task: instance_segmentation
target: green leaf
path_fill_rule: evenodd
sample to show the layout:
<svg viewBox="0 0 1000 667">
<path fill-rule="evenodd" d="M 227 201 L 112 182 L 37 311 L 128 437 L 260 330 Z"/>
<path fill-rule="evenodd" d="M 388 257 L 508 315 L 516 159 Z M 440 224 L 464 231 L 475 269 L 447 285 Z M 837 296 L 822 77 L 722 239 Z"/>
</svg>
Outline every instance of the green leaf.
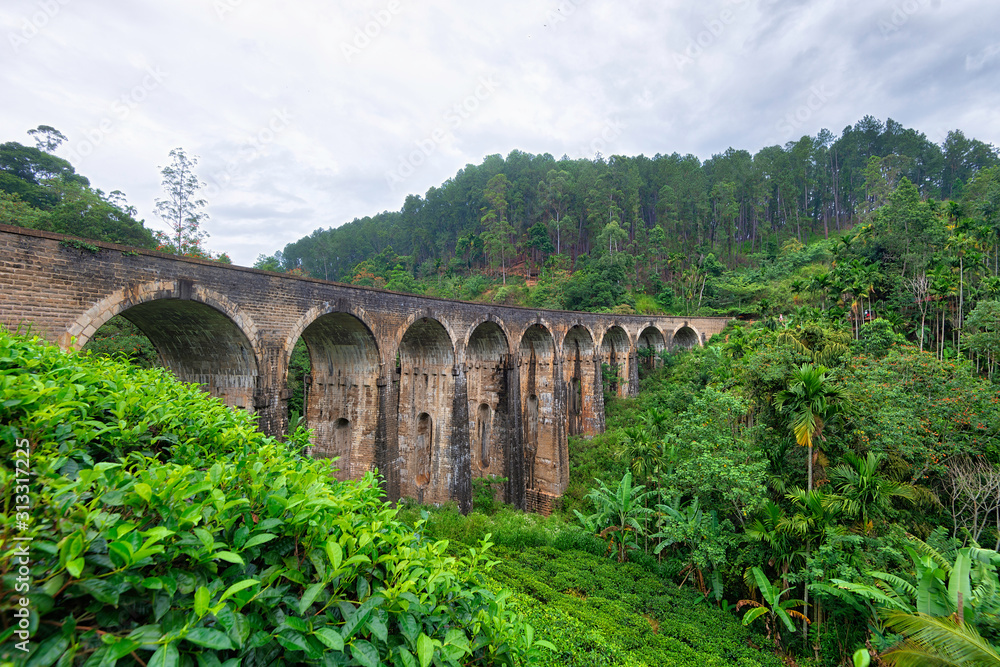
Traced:
<svg viewBox="0 0 1000 667">
<path fill-rule="evenodd" d="M 246 563 L 244 561 L 239 555 L 229 551 L 219 551 L 214 554 L 214 558 L 220 559 L 235 564 L 243 565 Z"/>
<path fill-rule="evenodd" d="M 286 616 L 284 622 L 289 627 L 296 631 L 305 633 L 310 630 L 306 621 L 298 617 L 292 616 Z"/>
<path fill-rule="evenodd" d="M 963 602 L 962 606 L 967 610 L 971 609 L 972 597 L 970 574 L 972 564 L 969 554 L 969 547 L 958 550 L 948 583 L 949 600 L 954 611 L 959 611 L 958 597 L 961 592 Z"/>
<path fill-rule="evenodd" d="M 321 628 L 314 633 L 316 637 L 328 647 L 335 651 L 344 651 L 344 642 L 340 634 L 331 628 Z"/>
<path fill-rule="evenodd" d="M 399 627 L 404 637 L 411 643 L 415 642 L 419 628 L 417 623 L 411 614 L 405 613 L 399 616 L 398 621 Z"/>
<path fill-rule="evenodd" d="M 403 646 L 398 647 L 400 657 L 403 663 L 403 667 L 417 667 L 417 662 L 413 655 Z"/>
<path fill-rule="evenodd" d="M 428 667 L 434 654 L 434 645 L 432 640 L 425 634 L 421 633 L 417 640 L 417 650 L 420 667 Z"/>
<path fill-rule="evenodd" d="M 223 602 L 235 594 L 256 584 L 261 583 L 256 579 L 246 579 L 229 586 L 220 598 L 220 602 Z"/>
<path fill-rule="evenodd" d="M 57 634 L 47 639 L 40 645 L 38 650 L 27 663 L 25 667 L 49 667 L 69 648 L 70 642 L 69 638 L 61 634 Z"/>
<path fill-rule="evenodd" d="M 310 608 L 315 600 L 323 591 L 326 585 L 322 583 L 317 583 L 309 586 L 305 591 L 298 605 L 298 610 L 300 614 L 304 614 L 306 610 Z"/>
<path fill-rule="evenodd" d="M 117 588 L 108 581 L 101 579 L 87 579 L 80 582 L 79 586 L 100 602 L 107 604 L 117 605 L 119 598 L 119 592 Z"/>
<path fill-rule="evenodd" d="M 298 632 L 290 630 L 286 630 L 275 636 L 275 640 L 284 647 L 290 650 L 310 651 L 310 647 L 305 637 Z"/>
<path fill-rule="evenodd" d="M 249 539 L 243 547 L 243 549 L 246 549 L 263 544 L 277 538 L 277 535 L 269 533 L 263 533 L 255 535 Z"/>
<path fill-rule="evenodd" d="M 377 615 L 372 615 L 367 624 L 373 635 L 375 637 L 381 641 L 386 642 L 388 638 L 388 630 L 385 624 Z"/>
<path fill-rule="evenodd" d="M 66 567 L 67 571 L 75 578 L 79 578 L 85 566 L 85 561 L 83 557 L 80 557 L 67 562 Z"/>
<path fill-rule="evenodd" d="M 748 625 L 757 618 L 768 613 L 769 610 L 765 607 L 755 607 L 746 612 L 742 620 L 742 624 L 746 626 Z"/>
<path fill-rule="evenodd" d="M 351 653 L 355 660 L 363 667 L 379 667 L 380 662 L 378 650 L 370 643 L 364 640 L 357 640 L 351 644 Z"/>
<path fill-rule="evenodd" d="M 202 586 L 196 590 L 194 597 L 194 613 L 200 618 L 204 616 L 207 612 L 210 599 L 210 592 L 206 587 Z"/>
<path fill-rule="evenodd" d="M 201 627 L 190 630 L 184 638 L 188 641 L 197 645 L 216 650 L 230 650 L 234 648 L 231 639 L 224 633 L 218 630 Z"/>
<path fill-rule="evenodd" d="M 335 570 L 339 569 L 343 560 L 343 550 L 336 538 L 331 536 L 328 540 L 325 546 L 325 550 Z"/>
<path fill-rule="evenodd" d="M 131 564 L 132 560 L 132 549 L 130 545 L 123 541 L 115 541 L 108 544 L 109 556 L 114 564 L 119 568 L 124 568 Z"/>
<path fill-rule="evenodd" d="M 356 580 L 356 590 L 357 598 L 359 601 L 363 601 L 370 595 L 370 586 L 368 581 L 364 576 L 359 576 Z"/>
<path fill-rule="evenodd" d="M 175 642 L 161 646 L 152 656 L 147 664 L 147 667 L 178 667 L 180 660 L 180 654 Z"/>
<path fill-rule="evenodd" d="M 782 620 L 789 631 L 793 632 L 795 631 L 795 627 L 790 616 L 785 610 L 779 607 L 773 609 L 774 613 Z"/>
<path fill-rule="evenodd" d="M 140 482 L 135 484 L 134 490 L 142 499 L 148 503 L 151 499 L 152 495 L 152 488 L 148 484 Z"/>
</svg>

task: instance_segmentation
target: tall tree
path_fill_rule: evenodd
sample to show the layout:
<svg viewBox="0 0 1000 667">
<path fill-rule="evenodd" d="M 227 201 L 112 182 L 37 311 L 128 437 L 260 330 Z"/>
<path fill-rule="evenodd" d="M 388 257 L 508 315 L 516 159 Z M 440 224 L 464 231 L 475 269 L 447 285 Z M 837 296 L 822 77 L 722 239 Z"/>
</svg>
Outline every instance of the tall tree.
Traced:
<svg viewBox="0 0 1000 667">
<path fill-rule="evenodd" d="M 822 365 L 804 364 L 794 371 L 786 389 L 776 395 L 776 408 L 790 417 L 790 427 L 798 444 L 808 448 L 808 484 L 807 491 L 811 492 L 813 488 L 813 450 L 815 440 L 823 438 L 823 430 L 828 420 L 842 410 L 843 396 L 839 388 L 835 387 L 827 375 L 828 369 Z"/>
<path fill-rule="evenodd" d="M 35 139 L 37 148 L 48 153 L 52 153 L 63 143 L 67 141 L 67 137 L 60 131 L 48 125 L 40 125 L 36 128 L 26 132 Z"/>
<path fill-rule="evenodd" d="M 490 257 L 493 265 L 500 265 L 504 286 L 506 282 L 507 266 L 517 251 L 513 241 L 514 231 L 508 219 L 508 195 L 511 185 L 506 176 L 501 173 L 490 179 L 483 194 L 489 205 L 483 211 L 481 221 L 485 229 L 482 235 L 486 252 Z"/>
<path fill-rule="evenodd" d="M 207 201 L 196 197 L 203 184 L 193 172 L 198 160 L 196 156 L 188 157 L 182 148 L 174 148 L 170 153 L 171 163 L 161 169 L 162 183 L 166 198 L 156 200 L 155 207 L 156 214 L 168 225 L 170 232 L 168 236 L 157 231 L 157 238 L 166 246 L 178 254 L 196 256 L 207 256 L 206 251 L 202 247 L 202 242 L 209 234 L 202 228 L 202 224 L 209 216 L 205 209 Z"/>
</svg>

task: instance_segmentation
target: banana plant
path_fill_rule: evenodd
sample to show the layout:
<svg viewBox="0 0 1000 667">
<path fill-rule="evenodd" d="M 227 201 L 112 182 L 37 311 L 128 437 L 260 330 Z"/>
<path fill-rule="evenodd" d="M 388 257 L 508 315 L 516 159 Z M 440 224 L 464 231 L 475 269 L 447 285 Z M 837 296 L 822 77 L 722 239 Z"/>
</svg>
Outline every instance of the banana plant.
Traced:
<svg viewBox="0 0 1000 667">
<path fill-rule="evenodd" d="M 644 526 L 647 519 L 654 511 L 646 506 L 646 499 L 652 494 L 641 485 L 633 486 L 632 472 L 626 472 L 616 489 L 611 489 L 600 480 L 596 480 L 599 486 L 591 490 L 586 497 L 595 505 L 596 513 L 586 516 L 574 509 L 574 513 L 588 531 L 596 532 L 601 538 L 607 540 L 609 553 L 614 552 L 619 562 L 625 562 L 629 550 L 640 548 L 635 537 L 641 537 L 645 532 Z"/>
<path fill-rule="evenodd" d="M 780 581 L 770 582 L 758 566 L 751 568 L 753 577 L 764 601 L 763 603 L 747 599 L 738 601 L 736 609 L 748 606 L 752 607 L 745 614 L 742 620 L 743 625 L 747 626 L 758 618 L 764 617 L 766 626 L 767 636 L 775 641 L 776 647 L 780 648 L 781 643 L 779 621 L 793 634 L 796 628 L 791 618 L 796 618 L 809 624 L 809 619 L 802 613 L 793 608 L 803 606 L 803 600 L 797 599 L 789 599 L 782 601 L 781 597 L 791 589 L 780 589 Z"/>
<path fill-rule="evenodd" d="M 971 546 L 940 552 L 918 538 L 911 538 L 912 544 L 904 547 L 912 560 L 912 572 L 897 574 L 875 571 L 866 573 L 875 580 L 872 585 L 834 579 L 830 582 L 839 589 L 865 601 L 885 612 L 891 611 L 906 614 L 921 614 L 934 618 L 946 617 L 954 614 L 973 625 L 997 623 L 1000 619 L 1000 580 L 996 571 L 1000 563 L 1000 552 Z"/>
</svg>

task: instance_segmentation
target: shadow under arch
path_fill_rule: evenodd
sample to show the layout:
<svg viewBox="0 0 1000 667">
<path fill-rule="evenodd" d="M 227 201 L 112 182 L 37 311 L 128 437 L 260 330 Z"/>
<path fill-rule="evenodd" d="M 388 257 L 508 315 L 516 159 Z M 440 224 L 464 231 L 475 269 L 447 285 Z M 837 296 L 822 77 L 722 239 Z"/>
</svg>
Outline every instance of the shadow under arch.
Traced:
<svg viewBox="0 0 1000 667">
<path fill-rule="evenodd" d="M 630 358 L 630 340 L 626 331 L 620 326 L 616 324 L 607 329 L 602 339 L 600 356 L 602 365 L 607 367 L 608 377 L 602 377 L 602 382 L 608 385 L 610 393 L 620 397 L 627 396 L 629 379 L 631 375 L 629 366 Z"/>
<path fill-rule="evenodd" d="M 311 455 L 322 458 L 339 457 L 337 477 L 341 479 L 358 479 L 373 466 L 375 459 L 375 434 L 378 422 L 379 406 L 378 384 L 380 355 L 375 336 L 367 325 L 355 315 L 347 312 L 329 311 L 318 316 L 302 329 L 301 337 L 309 351 L 310 373 L 304 377 L 304 407 L 307 424 L 313 431 Z"/>
<path fill-rule="evenodd" d="M 453 340 L 442 322 L 430 317 L 419 317 L 407 327 L 399 343 L 396 371 L 398 375 L 398 401 L 397 430 L 400 478 L 399 482 L 400 494 L 423 503 L 443 503 L 451 499 L 453 483 L 459 463 L 457 454 L 452 449 L 452 437 L 457 429 L 453 419 L 455 390 L 455 352 Z"/>
<path fill-rule="evenodd" d="M 222 296 L 184 281 L 172 282 L 157 282 L 118 291 L 95 305 L 72 326 L 67 333 L 80 332 L 71 343 L 73 347 L 82 347 L 102 325 L 116 315 L 120 315 L 138 327 L 155 348 L 163 366 L 172 371 L 181 381 L 199 384 L 208 393 L 219 398 L 229 406 L 253 411 L 259 373 L 258 356 L 255 343 L 258 337 L 256 326 L 248 316 Z"/>
<path fill-rule="evenodd" d="M 657 328 L 653 326 L 648 326 L 640 332 L 637 341 L 637 356 L 641 365 L 647 370 L 654 370 L 659 364 L 659 354 L 666 349 L 666 341 L 662 332 Z"/>
<path fill-rule="evenodd" d="M 594 357 L 595 343 L 591 331 L 582 325 L 575 325 L 569 329 L 563 341 L 562 350 L 566 401 L 567 431 L 568 435 L 596 434 L 600 431 L 601 420 L 596 417 L 595 393 L 600 391 L 600 381 L 596 371 L 600 368 L 596 364 Z M 603 416 L 603 407 L 599 410 Z"/>
<path fill-rule="evenodd" d="M 680 348 L 689 349 L 700 345 L 700 339 L 696 330 L 686 324 L 674 332 L 671 342 L 671 349 Z"/>
<path fill-rule="evenodd" d="M 507 372 L 509 357 L 509 341 L 502 327 L 496 321 L 486 320 L 477 325 L 471 333 L 466 344 L 465 358 L 470 426 L 469 427 L 472 477 L 507 476 L 507 454 L 508 398 L 509 392 Z"/>
</svg>

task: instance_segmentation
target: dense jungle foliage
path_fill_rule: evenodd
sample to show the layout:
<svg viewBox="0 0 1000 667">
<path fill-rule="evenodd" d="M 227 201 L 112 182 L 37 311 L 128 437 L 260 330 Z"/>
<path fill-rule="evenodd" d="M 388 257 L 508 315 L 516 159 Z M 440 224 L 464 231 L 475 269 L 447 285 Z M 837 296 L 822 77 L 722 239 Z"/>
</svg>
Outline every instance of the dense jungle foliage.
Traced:
<svg viewBox="0 0 1000 667">
<path fill-rule="evenodd" d="M 531 568 L 504 583 L 537 599 L 533 618 L 543 617 L 563 664 L 573 664 L 581 640 L 562 615 L 584 620 L 593 641 L 629 659 L 657 665 L 658 627 L 698 649 L 696 638 L 716 637 L 714 609 L 766 634 L 762 643 L 789 664 L 834 666 L 846 664 L 951 665 L 999 665 L 1000 654 L 1000 391 L 968 362 L 943 361 L 904 342 L 884 319 L 862 324 L 857 340 L 848 330 L 770 320 L 750 326 L 734 324 L 707 347 L 662 356 L 660 368 L 645 375 L 637 398 L 608 400 L 608 432 L 593 438 L 570 438 L 571 477 L 562 512 L 543 520 L 500 509 L 480 482 L 474 514 L 462 518 L 454 509 L 430 510 L 427 533 L 471 545 L 486 534 Z M 655 600 L 678 585 L 694 597 L 664 615 Z M 599 608 L 625 620 L 620 631 L 602 625 Z M 582 525 L 590 541 L 571 531 Z M 636 590 L 623 582 L 642 581 Z M 646 615 L 646 626 L 631 614 Z"/>
<path fill-rule="evenodd" d="M 695 588 L 708 600 L 764 626 L 775 648 L 806 664 L 837 666 L 864 645 L 896 664 L 999 664 L 1000 618 L 1000 394 L 996 384 L 978 376 L 972 363 L 943 360 L 904 342 L 884 319 L 862 324 L 857 340 L 850 332 L 812 323 L 783 325 L 770 319 L 750 327 L 734 324 L 708 347 L 662 358 L 663 367 L 645 378 L 638 398 L 609 402 L 607 432 L 590 440 L 571 440 L 571 487 L 563 502 L 576 521 L 604 539 L 610 559 L 643 563 L 655 558 L 663 577 Z M 971 645 L 984 652 L 984 663 L 962 658 Z M 933 662 L 931 655 L 948 655 L 953 662 Z"/>
</svg>

